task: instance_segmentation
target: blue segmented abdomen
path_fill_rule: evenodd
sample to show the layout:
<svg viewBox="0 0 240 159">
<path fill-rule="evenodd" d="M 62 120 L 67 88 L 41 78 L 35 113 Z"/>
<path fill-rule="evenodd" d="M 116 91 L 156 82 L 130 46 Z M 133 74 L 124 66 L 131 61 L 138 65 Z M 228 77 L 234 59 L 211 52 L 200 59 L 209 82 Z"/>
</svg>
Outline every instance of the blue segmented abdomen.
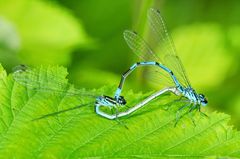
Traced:
<svg viewBox="0 0 240 159">
<path fill-rule="evenodd" d="M 168 73 L 169 73 L 169 74 L 174 82 L 176 86 L 177 87 L 181 87 L 181 86 L 174 74 L 170 69 L 162 64 L 159 63 L 155 61 L 145 61 L 141 62 L 138 62 L 133 64 L 122 76 L 121 80 L 117 89 L 115 93 L 115 97 L 116 99 L 120 96 L 124 82 L 125 82 L 125 80 L 129 74 L 139 66 L 157 66 L 159 67 Z"/>
<path fill-rule="evenodd" d="M 169 73 L 174 81 L 174 82 L 176 85 L 177 88 L 178 86 L 179 88 L 180 84 L 177 79 L 173 72 L 167 67 L 157 62 L 156 61 L 156 65 L 157 65 L 161 68 Z"/>
</svg>

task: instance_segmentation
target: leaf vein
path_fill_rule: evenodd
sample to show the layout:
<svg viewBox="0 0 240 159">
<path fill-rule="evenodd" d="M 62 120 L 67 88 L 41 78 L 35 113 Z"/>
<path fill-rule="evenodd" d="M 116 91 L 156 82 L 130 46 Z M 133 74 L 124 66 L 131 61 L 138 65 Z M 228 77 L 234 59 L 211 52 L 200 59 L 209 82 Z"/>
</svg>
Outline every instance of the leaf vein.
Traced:
<svg viewBox="0 0 240 159">
<path fill-rule="evenodd" d="M 209 126 L 204 128 L 202 131 L 200 131 L 193 135 L 187 138 L 186 139 L 181 141 L 174 145 L 170 147 L 165 149 L 162 153 L 164 153 L 169 150 L 176 147 L 181 144 L 185 142 L 186 142 L 192 138 L 193 138 L 197 135 L 199 135 L 199 134 L 204 132 L 213 126 L 227 119 L 229 119 L 229 117 L 226 117 L 222 119 L 217 121 L 218 122 L 215 122 Z"/>
</svg>

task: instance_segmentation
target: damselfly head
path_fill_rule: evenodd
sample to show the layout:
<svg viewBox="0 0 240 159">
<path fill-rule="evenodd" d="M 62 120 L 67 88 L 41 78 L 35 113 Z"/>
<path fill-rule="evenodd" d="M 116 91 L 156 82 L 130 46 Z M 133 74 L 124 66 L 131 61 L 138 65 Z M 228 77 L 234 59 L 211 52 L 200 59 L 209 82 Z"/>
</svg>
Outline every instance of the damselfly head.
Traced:
<svg viewBox="0 0 240 159">
<path fill-rule="evenodd" d="M 123 96 L 119 96 L 116 100 L 119 105 L 125 105 L 127 103 Z"/>
<path fill-rule="evenodd" d="M 206 98 L 203 94 L 199 94 L 198 96 L 202 106 L 206 106 L 208 102 Z"/>
</svg>

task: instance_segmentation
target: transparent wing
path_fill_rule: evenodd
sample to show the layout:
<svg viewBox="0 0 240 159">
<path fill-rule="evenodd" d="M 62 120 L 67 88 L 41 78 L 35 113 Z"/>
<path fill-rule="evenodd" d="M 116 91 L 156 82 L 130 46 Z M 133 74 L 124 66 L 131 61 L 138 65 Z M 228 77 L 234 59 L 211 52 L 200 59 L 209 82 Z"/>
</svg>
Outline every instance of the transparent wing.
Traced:
<svg viewBox="0 0 240 159">
<path fill-rule="evenodd" d="M 123 34 L 124 36 L 125 41 L 135 54 L 143 60 L 148 61 L 160 61 L 160 59 L 157 54 L 154 53 L 152 49 L 143 38 L 136 33 L 136 32 L 128 30 L 125 30 Z"/>
<path fill-rule="evenodd" d="M 148 45 L 146 41 L 140 36 L 135 32 L 127 30 L 125 30 L 123 36 L 124 34 L 124 38 L 127 44 L 132 50 L 141 60 L 146 61 L 156 61 L 160 63 L 162 61 L 158 55 L 154 53 L 150 45 Z M 151 81 L 159 86 L 172 86 L 174 85 L 170 75 L 165 71 L 160 69 L 160 68 L 153 66 L 152 66 L 148 68 L 146 72 L 144 72 L 144 76 L 143 77 L 147 79 L 149 81 Z"/>
<path fill-rule="evenodd" d="M 49 92 L 59 93 L 63 93 L 68 96 L 86 96 L 96 98 L 97 96 L 90 93 L 89 94 L 85 92 L 85 90 L 71 88 L 73 87 L 68 83 L 67 79 L 60 77 L 57 76 L 59 72 L 54 72 L 54 71 L 50 69 L 46 71 L 46 68 L 40 68 L 42 67 L 32 69 L 24 65 L 18 65 L 20 66 L 16 66 L 13 70 L 13 77 L 15 81 L 24 86 L 28 88 L 40 91 Z"/>
<path fill-rule="evenodd" d="M 173 80 L 171 79 L 169 74 L 166 72 L 162 70 L 159 70 L 160 68 L 159 69 L 155 68 L 149 68 L 144 72 L 144 76 L 143 76 L 147 81 L 151 81 L 152 82 L 151 85 L 154 85 L 154 89 L 156 87 L 157 89 L 162 88 L 169 86 L 174 86 Z"/>
<path fill-rule="evenodd" d="M 154 42 L 151 43 L 151 45 L 154 49 L 154 52 L 159 54 L 159 55 L 162 60 L 161 62 L 170 69 L 171 69 L 181 84 L 185 86 L 190 86 L 190 84 L 185 72 L 184 68 L 180 59 L 176 53 L 176 50 L 172 39 L 170 34 L 168 32 L 164 20 L 161 16 L 159 11 L 152 8 L 148 10 L 148 20 L 150 27 L 150 38 L 153 38 Z"/>
</svg>

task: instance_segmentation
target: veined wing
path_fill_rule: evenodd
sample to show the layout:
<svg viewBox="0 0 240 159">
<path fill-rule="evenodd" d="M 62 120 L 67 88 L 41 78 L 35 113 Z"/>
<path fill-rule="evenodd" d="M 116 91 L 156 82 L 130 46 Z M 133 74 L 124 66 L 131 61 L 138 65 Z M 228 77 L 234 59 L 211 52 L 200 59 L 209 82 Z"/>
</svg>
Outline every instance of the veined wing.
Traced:
<svg viewBox="0 0 240 159">
<path fill-rule="evenodd" d="M 146 41 L 140 36 L 135 32 L 134 31 L 126 30 L 125 30 L 123 34 L 124 36 L 125 41 L 135 54 L 143 60 L 146 61 L 160 61 L 160 59 L 157 54 L 154 53 L 150 45 L 148 45 Z"/>
<path fill-rule="evenodd" d="M 154 49 L 155 53 L 159 53 L 158 54 L 162 60 L 161 62 L 170 69 L 171 69 L 181 84 L 185 86 L 185 87 L 190 86 L 190 83 L 187 77 L 183 66 L 181 61 L 179 57 L 176 53 L 176 50 L 172 39 L 170 34 L 168 32 L 164 20 L 161 16 L 159 11 L 152 8 L 148 10 L 148 20 L 151 30 L 150 34 L 150 38 L 153 38 L 154 42 L 151 43 L 151 45 Z"/>
<path fill-rule="evenodd" d="M 68 83 L 67 79 L 60 79 L 62 78 L 55 76 L 59 73 L 58 72 L 54 72 L 50 69 L 46 71 L 46 70 L 41 67 L 32 69 L 24 65 L 19 65 L 14 68 L 13 77 L 15 81 L 24 86 L 28 88 L 40 91 L 48 92 L 63 93 L 68 96 L 77 96 L 81 97 L 82 96 L 86 96 L 95 98 L 96 96 L 90 93 L 89 94 L 84 91 L 85 90 L 77 89 L 72 89 L 74 88 L 68 89 L 72 86 Z"/>
<path fill-rule="evenodd" d="M 153 51 L 150 45 L 140 36 L 135 32 L 128 30 L 127 30 L 123 32 L 124 38 L 127 44 L 132 50 L 141 60 L 146 61 L 156 61 L 160 63 L 161 63 L 161 60 L 159 56 L 153 52 Z M 161 70 L 161 69 L 154 66 L 150 66 L 144 73 L 144 77 L 147 78 L 148 81 L 151 81 L 160 86 L 172 86 L 174 85 L 173 81 L 168 73 L 165 72 L 167 71 Z M 152 79 L 158 79 L 153 81 L 152 80 Z"/>
</svg>

